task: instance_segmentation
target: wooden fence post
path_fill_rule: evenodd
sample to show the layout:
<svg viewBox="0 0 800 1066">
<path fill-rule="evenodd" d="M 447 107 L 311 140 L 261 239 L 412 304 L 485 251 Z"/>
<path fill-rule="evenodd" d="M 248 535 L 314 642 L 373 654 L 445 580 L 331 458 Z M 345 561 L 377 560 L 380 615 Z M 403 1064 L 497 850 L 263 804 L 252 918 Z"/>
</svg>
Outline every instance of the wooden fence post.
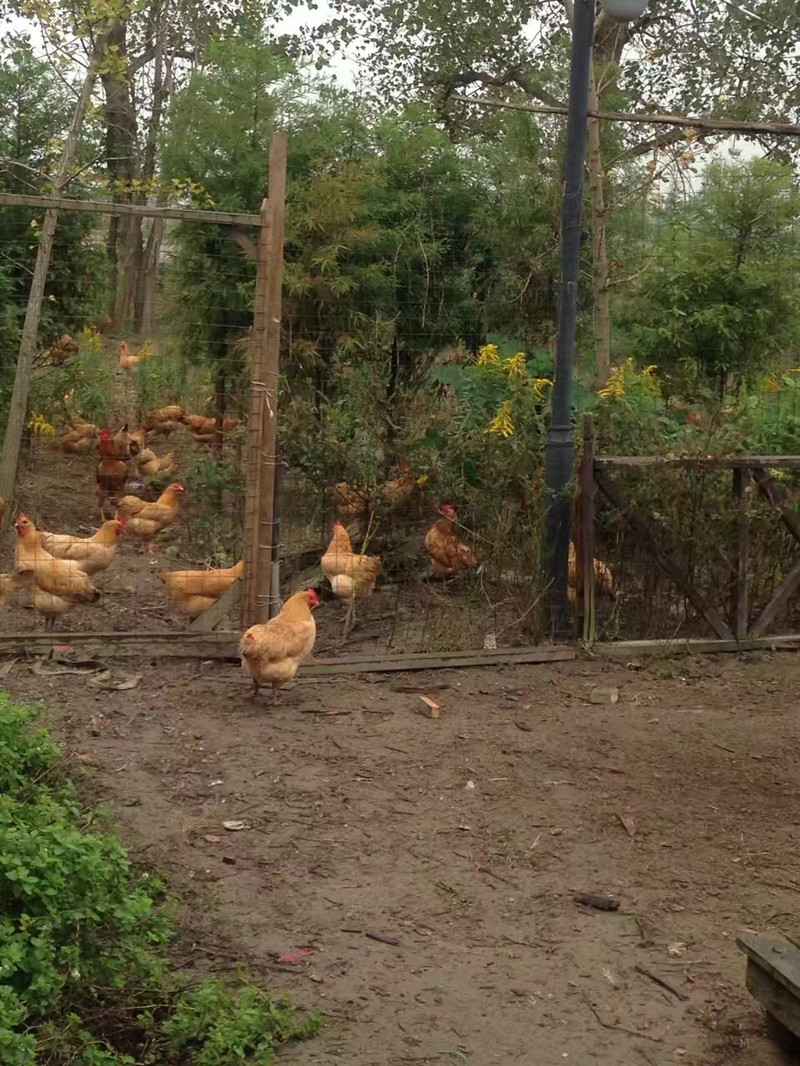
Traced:
<svg viewBox="0 0 800 1066">
<path fill-rule="evenodd" d="M 31 286 L 29 293 L 16 367 L 12 396 L 9 406 L 2 455 L 0 459 L 0 496 L 10 502 L 6 512 L 10 516 L 12 509 L 10 505 L 15 488 L 22 438 L 26 420 L 28 399 L 32 376 L 42 306 L 57 225 L 58 214 L 54 208 L 48 208 L 44 216 Z M 97 76 L 94 56 L 85 77 L 74 112 L 71 127 L 63 149 L 55 182 L 55 191 L 58 196 L 66 184 L 78 147 L 85 117 L 90 103 Z M 4 519 L 0 514 L 0 530 Z"/>
<path fill-rule="evenodd" d="M 263 202 L 258 247 L 251 372 L 251 402 L 248 426 L 248 479 L 245 516 L 245 567 L 242 603 L 242 623 L 244 627 L 267 620 L 277 611 L 271 595 L 273 545 L 276 539 L 274 524 L 277 451 L 277 429 L 283 250 L 285 205 L 287 138 L 286 133 L 274 132 L 270 144 L 268 198 Z"/>
<path fill-rule="evenodd" d="M 581 506 L 578 518 L 582 551 L 581 566 L 583 583 L 582 594 L 582 628 L 579 632 L 585 642 L 592 643 L 596 638 L 595 613 L 595 576 L 594 572 L 595 552 L 595 485 L 594 468 L 595 446 L 595 428 L 592 413 L 585 413 L 582 420 L 583 436 L 582 460 L 579 473 L 581 492 Z"/>
<path fill-rule="evenodd" d="M 748 634 L 749 611 L 748 596 L 748 553 L 749 527 L 747 511 L 747 489 L 750 479 L 749 470 L 739 467 L 733 470 L 733 491 L 737 509 L 737 539 L 736 572 L 734 581 L 733 612 L 733 631 L 737 640 L 744 640 Z"/>
</svg>

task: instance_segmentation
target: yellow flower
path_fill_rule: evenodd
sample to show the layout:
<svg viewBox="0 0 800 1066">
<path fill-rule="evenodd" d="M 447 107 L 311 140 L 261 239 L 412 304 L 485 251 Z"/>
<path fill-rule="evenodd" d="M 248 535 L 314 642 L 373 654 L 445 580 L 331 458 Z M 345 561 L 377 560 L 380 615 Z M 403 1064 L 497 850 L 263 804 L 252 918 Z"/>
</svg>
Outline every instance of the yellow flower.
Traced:
<svg viewBox="0 0 800 1066">
<path fill-rule="evenodd" d="M 598 395 L 605 399 L 619 399 L 625 396 L 625 367 L 613 367 L 606 385 L 598 391 Z"/>
<path fill-rule="evenodd" d="M 767 376 L 765 383 L 765 388 L 767 392 L 774 393 L 779 391 L 780 385 L 780 380 L 774 372 L 770 372 Z"/>
<path fill-rule="evenodd" d="M 519 352 L 504 363 L 510 380 L 518 380 L 526 376 L 526 358 L 524 352 Z"/>
<path fill-rule="evenodd" d="M 512 436 L 515 431 L 512 418 L 511 409 L 511 401 L 504 401 L 501 406 L 497 414 L 490 422 L 483 433 L 499 435 L 505 438 Z"/>
<path fill-rule="evenodd" d="M 496 344 L 488 344 L 480 349 L 476 363 L 479 366 L 487 366 L 491 365 L 496 366 L 500 365 L 500 360 L 498 348 Z"/>
<path fill-rule="evenodd" d="M 552 387 L 552 380 L 545 378 L 537 378 L 530 383 L 535 397 L 538 401 L 544 399 L 543 393 L 545 388 Z"/>
<path fill-rule="evenodd" d="M 38 413 L 33 413 L 26 427 L 31 430 L 34 434 L 44 436 L 55 436 L 56 430 L 54 426 L 50 424 L 42 414 Z"/>
</svg>

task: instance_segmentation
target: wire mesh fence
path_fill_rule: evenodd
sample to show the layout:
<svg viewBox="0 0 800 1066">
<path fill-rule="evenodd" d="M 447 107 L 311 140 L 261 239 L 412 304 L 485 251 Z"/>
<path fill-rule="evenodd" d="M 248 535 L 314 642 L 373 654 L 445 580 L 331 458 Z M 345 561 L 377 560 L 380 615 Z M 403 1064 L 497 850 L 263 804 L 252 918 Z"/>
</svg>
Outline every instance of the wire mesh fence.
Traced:
<svg viewBox="0 0 800 1066">
<path fill-rule="evenodd" d="M 290 195 L 283 294 L 278 421 L 280 483 L 275 512 L 282 597 L 309 584 L 322 589 L 317 650 L 441 651 L 533 643 L 547 634 L 542 533 L 547 498 L 542 463 L 553 370 L 558 240 L 556 195 L 541 200 L 519 246 L 512 249 L 514 228 L 501 211 L 496 232 L 487 235 L 472 203 L 469 225 L 446 218 L 440 189 L 425 186 L 426 211 L 409 210 L 379 230 L 344 166 L 341 175 L 324 172 L 327 201 L 310 181 Z M 204 220 L 141 224 L 142 261 L 134 272 L 125 327 L 114 313 L 119 282 L 108 256 L 108 219 L 62 211 L 46 293 L 16 504 L 40 531 L 87 538 L 102 518 L 127 520 L 112 565 L 97 572 L 98 602 L 33 603 L 22 581 L 7 590 L 3 628 L 31 631 L 53 616 L 61 629 L 174 631 L 206 613 L 243 558 L 256 271 L 254 230 Z M 608 187 L 601 250 L 595 228 L 602 223 L 588 196 L 575 412 L 594 411 L 600 454 L 674 456 L 794 453 L 800 418 L 799 334 L 787 271 L 798 249 L 796 189 L 777 163 L 702 160 L 703 145 L 677 144 L 630 163 L 631 182 Z M 622 480 L 632 504 L 655 516 L 663 551 L 674 555 L 693 588 L 730 623 L 742 507 L 732 494 L 729 472 L 650 467 L 646 477 L 627 471 Z M 684 637 L 708 630 L 707 621 L 646 549 L 636 528 L 598 496 L 597 553 L 614 594 L 597 604 L 599 638 Z M 747 493 L 749 618 L 753 621 L 794 565 L 794 541 L 752 482 Z M 364 555 L 381 560 L 378 580 L 361 585 L 323 563 L 338 520 L 350 539 L 343 559 Z M 23 233 L 36 230 L 36 208 L 0 207 L 0 259 L 18 261 Z M 541 123 L 546 151 L 557 155 L 557 120 L 515 117 L 515 122 Z M 152 531 L 126 497 L 134 497 L 170 520 Z M 794 598 L 788 596 L 771 628 L 794 628 L 798 622 Z M 159 571 L 223 571 L 179 587 Z M 16 535 L 9 534 L 0 548 L 2 572 L 13 573 Z M 790 511 L 798 494 L 793 470 L 779 473 Z M 178 481 L 185 491 L 162 500 L 162 493 Z"/>
</svg>

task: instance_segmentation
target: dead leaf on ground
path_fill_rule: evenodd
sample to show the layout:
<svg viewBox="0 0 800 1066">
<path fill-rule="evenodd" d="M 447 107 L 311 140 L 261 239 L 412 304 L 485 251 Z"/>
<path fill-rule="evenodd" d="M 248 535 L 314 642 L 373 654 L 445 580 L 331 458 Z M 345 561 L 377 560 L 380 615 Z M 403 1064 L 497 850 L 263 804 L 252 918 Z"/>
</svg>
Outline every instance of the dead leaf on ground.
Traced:
<svg viewBox="0 0 800 1066">
<path fill-rule="evenodd" d="M 250 828 L 249 824 L 243 821 L 235 820 L 228 821 L 223 821 L 222 826 L 227 830 L 233 832 L 246 830 Z"/>
<path fill-rule="evenodd" d="M 615 812 L 616 816 L 632 840 L 635 836 L 636 828 L 634 819 L 630 815 L 626 815 L 619 812 Z"/>
<path fill-rule="evenodd" d="M 116 690 L 121 691 L 130 690 L 136 688 L 142 679 L 143 675 L 141 674 L 131 674 L 125 676 L 123 680 L 112 687 Z"/>
</svg>

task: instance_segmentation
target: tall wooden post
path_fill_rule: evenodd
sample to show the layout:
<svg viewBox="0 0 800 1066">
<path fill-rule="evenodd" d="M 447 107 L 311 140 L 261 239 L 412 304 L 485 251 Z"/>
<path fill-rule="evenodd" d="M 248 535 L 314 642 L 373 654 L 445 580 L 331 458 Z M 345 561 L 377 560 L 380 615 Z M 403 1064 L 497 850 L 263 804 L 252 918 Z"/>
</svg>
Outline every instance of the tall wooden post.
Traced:
<svg viewBox="0 0 800 1066">
<path fill-rule="evenodd" d="M 579 635 L 586 643 L 592 643 L 596 637 L 595 612 L 595 483 L 594 474 L 595 432 L 593 414 L 585 413 L 582 420 L 583 436 L 582 458 L 579 471 L 580 507 L 576 520 L 576 527 L 579 531 L 576 541 L 576 554 L 578 561 L 579 587 L 577 593 Z"/>
<path fill-rule="evenodd" d="M 268 198 L 262 203 L 260 232 L 258 246 L 251 371 L 251 403 L 248 424 L 248 476 L 245 516 L 245 567 L 242 603 L 242 622 L 245 627 L 271 618 L 278 609 L 271 596 L 273 544 L 277 541 L 274 522 L 277 451 L 277 428 L 282 277 L 286 176 L 287 138 L 285 133 L 275 132 L 272 136 L 270 149 Z"/>
<path fill-rule="evenodd" d="M 32 281 L 29 293 L 19 350 L 0 466 L 0 495 L 10 502 L 13 495 L 25 422 L 42 306 L 58 218 L 55 208 L 48 208 L 44 216 Z M 74 112 L 71 127 L 63 149 L 58 171 L 54 183 L 54 195 L 60 196 L 66 184 L 78 147 L 85 116 L 89 106 L 97 75 L 94 58 L 85 77 Z M 9 506 L 6 511 L 10 515 L 13 508 Z"/>
<path fill-rule="evenodd" d="M 737 532 L 737 548 L 733 586 L 733 632 L 738 641 L 744 640 L 748 634 L 749 611 L 748 598 L 748 553 L 749 525 L 747 511 L 747 490 L 750 477 L 749 472 L 743 468 L 734 468 L 733 473 L 733 491 L 737 512 L 736 516 Z"/>
</svg>

